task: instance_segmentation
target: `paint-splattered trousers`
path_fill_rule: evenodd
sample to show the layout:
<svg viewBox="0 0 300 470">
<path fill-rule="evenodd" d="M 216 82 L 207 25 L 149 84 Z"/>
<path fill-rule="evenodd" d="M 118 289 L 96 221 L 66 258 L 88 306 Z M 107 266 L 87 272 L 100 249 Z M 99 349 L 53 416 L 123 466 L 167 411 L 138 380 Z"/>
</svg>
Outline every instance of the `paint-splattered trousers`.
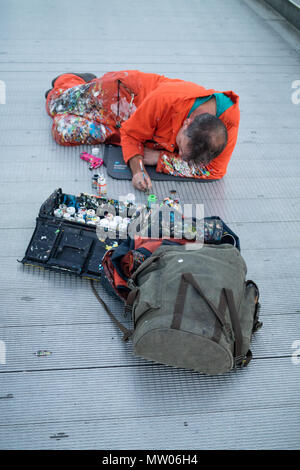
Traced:
<svg viewBox="0 0 300 470">
<path fill-rule="evenodd" d="M 105 142 L 114 143 L 120 143 L 120 137 L 118 129 L 122 122 L 130 117 L 136 108 L 130 95 L 124 88 L 116 88 L 116 80 L 106 76 L 95 79 L 87 83 L 81 78 L 72 74 L 63 74 L 55 80 L 54 88 L 48 93 L 46 104 L 46 109 L 48 113 L 53 119 L 52 134 L 56 142 L 61 145 L 67 145 L 96 144 Z"/>
<path fill-rule="evenodd" d="M 93 145 L 106 142 L 120 145 L 120 136 L 119 129 L 122 123 L 128 119 L 136 110 L 138 103 L 133 93 L 124 86 L 119 86 L 113 72 L 86 83 L 82 78 L 72 74 L 63 74 L 55 80 L 54 88 L 48 94 L 46 104 L 47 113 L 53 118 L 52 133 L 53 137 L 58 144 L 68 146 L 87 144 Z M 160 148 L 161 151 L 155 171 L 183 177 L 203 178 L 203 171 L 195 167 L 191 167 L 176 154 L 165 151 L 161 147 L 151 144 L 151 148 Z"/>
</svg>

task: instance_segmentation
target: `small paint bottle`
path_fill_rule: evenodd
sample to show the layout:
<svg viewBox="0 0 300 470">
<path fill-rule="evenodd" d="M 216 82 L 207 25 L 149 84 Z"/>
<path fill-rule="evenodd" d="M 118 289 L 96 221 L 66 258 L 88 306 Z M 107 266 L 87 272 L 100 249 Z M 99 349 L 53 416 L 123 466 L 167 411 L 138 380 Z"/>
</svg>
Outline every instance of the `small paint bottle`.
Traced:
<svg viewBox="0 0 300 470">
<path fill-rule="evenodd" d="M 67 213 L 68 213 L 72 216 L 74 216 L 75 212 L 75 207 L 71 206 L 70 206 L 68 207 L 67 208 Z"/>
<path fill-rule="evenodd" d="M 91 209 L 87 210 L 86 215 L 86 222 L 88 222 L 92 221 L 92 220 L 95 216 L 95 211 L 96 210 Z"/>
<path fill-rule="evenodd" d="M 97 183 L 97 192 L 99 196 L 105 196 L 107 193 L 107 185 L 105 177 L 102 175 L 101 174 L 98 178 Z"/>
<path fill-rule="evenodd" d="M 95 157 L 99 155 L 99 148 L 95 147 L 96 148 L 92 148 L 92 155 L 95 156 Z"/>
<path fill-rule="evenodd" d="M 173 200 L 177 199 L 176 198 L 177 191 L 173 189 L 169 190 L 169 198 Z"/>
<path fill-rule="evenodd" d="M 97 186 L 98 188 L 97 181 L 98 183 L 99 174 L 96 174 L 92 175 L 92 189 L 96 191 L 97 191 Z"/>
<path fill-rule="evenodd" d="M 67 212 L 67 206 L 64 204 L 60 204 L 59 207 L 59 209 L 61 209 L 63 213 Z"/>
<path fill-rule="evenodd" d="M 54 212 L 54 216 L 57 217 L 62 218 L 63 216 L 63 211 L 59 208 L 57 209 L 55 209 Z"/>
<path fill-rule="evenodd" d="M 148 197 L 147 202 L 147 208 L 150 209 L 153 204 L 157 204 L 157 202 L 158 200 L 156 195 L 152 194 L 151 193 Z"/>
</svg>

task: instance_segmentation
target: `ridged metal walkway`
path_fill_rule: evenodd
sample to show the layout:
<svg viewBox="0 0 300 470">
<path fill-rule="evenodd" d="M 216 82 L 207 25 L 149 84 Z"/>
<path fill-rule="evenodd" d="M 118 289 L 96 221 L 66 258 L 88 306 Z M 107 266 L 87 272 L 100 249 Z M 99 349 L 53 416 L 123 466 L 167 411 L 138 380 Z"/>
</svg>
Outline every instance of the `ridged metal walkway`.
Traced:
<svg viewBox="0 0 300 470">
<path fill-rule="evenodd" d="M 295 363 L 295 341 L 300 341 L 300 250 L 300 158 L 300 105 L 292 102 L 293 82 L 300 79 L 299 54 L 299 33 L 265 3 L 253 0 L 208 0 L 96 1 L 86 4 L 78 0 L 64 0 L 53 2 L 12 0 L 0 3 L 0 79 L 6 83 L 6 104 L 0 104 L 1 258 L 0 340 L 6 344 L 6 364 L 0 364 L 0 449 L 262 449 L 300 449 L 300 366 Z M 220 215 L 238 234 L 251 277 L 261 288 L 261 315 L 264 325 L 253 340 L 254 359 L 247 369 L 212 377 L 149 363 L 133 357 L 130 344 L 122 343 L 119 333 L 96 301 L 87 282 L 68 276 L 23 267 L 15 261 L 22 258 L 33 231 L 39 206 L 57 186 L 70 193 L 90 191 L 90 172 L 79 158 L 79 149 L 58 147 L 50 136 L 51 121 L 44 111 L 44 94 L 53 77 L 63 72 L 92 72 L 100 75 L 107 71 L 133 68 L 193 81 L 210 88 L 235 91 L 240 95 L 241 121 L 239 140 L 226 177 L 221 181 L 209 184 L 179 183 L 175 185 L 182 202 L 204 202 L 206 215 Z M 131 183 L 109 180 L 109 195 L 132 193 Z M 121 305 L 102 290 L 102 296 L 123 320 Z M 169 183 L 153 183 L 156 195 L 168 195 Z M 36 357 L 37 350 L 52 351 L 50 356 Z"/>
</svg>

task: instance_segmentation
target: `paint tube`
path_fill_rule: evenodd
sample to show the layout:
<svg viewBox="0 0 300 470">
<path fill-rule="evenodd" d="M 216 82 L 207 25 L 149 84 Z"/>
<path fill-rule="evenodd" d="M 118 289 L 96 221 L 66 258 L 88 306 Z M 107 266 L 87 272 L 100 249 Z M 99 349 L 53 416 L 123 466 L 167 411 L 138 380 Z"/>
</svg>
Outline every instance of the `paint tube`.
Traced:
<svg viewBox="0 0 300 470">
<path fill-rule="evenodd" d="M 97 191 L 99 196 L 102 196 L 107 194 L 107 186 L 105 177 L 102 175 L 101 174 L 97 181 Z"/>
</svg>

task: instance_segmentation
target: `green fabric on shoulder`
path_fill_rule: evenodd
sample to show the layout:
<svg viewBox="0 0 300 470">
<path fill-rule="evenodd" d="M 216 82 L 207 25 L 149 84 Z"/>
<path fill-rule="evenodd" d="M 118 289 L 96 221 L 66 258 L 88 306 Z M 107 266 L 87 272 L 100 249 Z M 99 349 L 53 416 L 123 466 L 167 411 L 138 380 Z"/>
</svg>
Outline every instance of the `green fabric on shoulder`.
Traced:
<svg viewBox="0 0 300 470">
<path fill-rule="evenodd" d="M 223 93 L 215 93 L 214 95 L 216 99 L 217 111 L 216 116 L 218 117 L 222 114 L 230 107 L 234 104 L 232 100 L 228 96 Z"/>
<path fill-rule="evenodd" d="M 227 96 L 223 93 L 215 93 L 215 94 L 203 97 L 200 97 L 196 98 L 194 103 L 187 117 L 191 117 L 190 116 L 194 110 L 214 96 L 216 99 L 216 117 L 218 117 L 225 112 L 228 108 L 234 104 L 232 100 Z"/>
</svg>

